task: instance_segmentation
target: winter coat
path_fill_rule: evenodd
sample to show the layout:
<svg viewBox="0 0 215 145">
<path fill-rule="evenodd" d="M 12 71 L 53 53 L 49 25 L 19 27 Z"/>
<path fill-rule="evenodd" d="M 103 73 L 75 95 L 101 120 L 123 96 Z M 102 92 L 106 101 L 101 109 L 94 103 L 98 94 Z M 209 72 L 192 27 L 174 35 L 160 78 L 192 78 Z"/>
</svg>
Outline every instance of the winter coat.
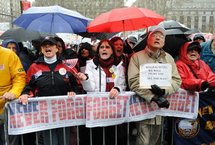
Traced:
<svg viewBox="0 0 215 145">
<path fill-rule="evenodd" d="M 77 86 L 75 77 L 73 75 L 71 70 L 68 66 L 64 64 L 62 59 L 58 57 L 57 61 L 53 64 L 49 64 L 45 63 L 44 58 L 45 57 L 41 56 L 31 65 L 27 73 L 27 81 L 28 83 L 25 88 L 22 94 L 32 94 L 35 96 L 50 96 L 65 95 L 68 93 L 66 92 L 76 91 L 76 86 Z M 52 65 L 56 65 L 52 68 L 50 66 Z"/>
<path fill-rule="evenodd" d="M 12 51 L 11 50 L 0 47 L 0 87 L 0 95 L 1 97 L 4 93 L 9 92 L 15 94 L 17 98 L 19 97 L 22 91 L 25 86 L 26 80 L 26 74 L 20 61 L 17 55 Z M 0 99 L 0 114 L 4 113 L 3 112 L 3 109 L 6 102 L 4 99 Z"/>
<path fill-rule="evenodd" d="M 165 95 L 168 95 L 173 93 L 176 91 L 177 91 L 181 84 L 181 80 L 177 70 L 176 64 L 175 64 L 174 60 L 171 55 L 167 53 L 162 50 L 162 52 L 158 59 L 153 58 L 155 57 L 150 57 L 147 53 L 145 48 L 144 50 L 141 51 L 136 53 L 131 57 L 128 69 L 128 81 L 130 89 L 135 92 L 140 96 L 144 98 L 146 101 L 150 102 L 152 97 L 154 97 L 154 94 L 148 89 L 143 89 L 139 88 L 139 77 L 140 65 L 150 63 L 168 63 L 172 65 L 172 78 L 171 87 L 167 89 L 165 89 Z"/>
<path fill-rule="evenodd" d="M 207 63 L 205 64 L 209 64 L 208 65 L 212 70 L 215 74 L 215 55 L 212 51 L 211 48 L 211 44 L 213 40 L 212 40 L 205 42 L 201 43 L 201 56 L 200 56 L 203 61 Z"/>
<path fill-rule="evenodd" d="M 145 99 L 147 102 L 151 102 L 151 100 L 155 95 L 148 89 L 143 89 L 139 87 L 139 79 L 140 65 L 146 64 L 149 63 L 167 63 L 171 64 L 172 68 L 172 76 L 171 87 L 167 89 L 165 89 L 165 95 L 169 95 L 177 91 L 179 88 L 181 84 L 181 80 L 176 67 L 174 60 L 171 55 L 167 53 L 162 50 L 160 56 L 157 58 L 151 56 L 147 51 L 148 48 L 145 48 L 145 49 L 136 53 L 131 57 L 130 62 L 128 68 L 128 81 L 130 89 L 136 93 L 141 97 Z M 144 124 L 157 124 L 157 125 L 161 124 L 161 116 L 157 116 L 153 119 L 148 119 L 143 121 Z"/>
<path fill-rule="evenodd" d="M 201 91 L 201 84 L 205 81 L 212 82 L 214 82 L 209 85 L 214 86 L 215 86 L 215 75 L 207 64 L 199 58 L 195 61 L 194 62 L 190 60 L 189 59 L 187 56 L 187 49 L 190 42 L 188 42 L 184 44 L 180 50 L 179 56 L 179 60 L 176 63 L 178 70 L 182 80 L 182 83 L 181 88 L 192 91 Z M 191 70 L 192 68 L 193 72 Z M 196 74 L 197 78 L 195 76 Z"/>
<path fill-rule="evenodd" d="M 92 60 L 88 60 L 86 66 L 85 74 L 89 75 L 88 76 L 88 79 L 84 81 L 81 82 L 85 91 L 90 92 L 105 92 L 106 90 L 106 84 L 108 80 L 111 80 L 111 78 L 106 78 L 106 75 L 102 68 L 97 66 L 93 61 L 93 58 Z M 125 75 L 124 68 L 121 61 L 117 66 L 113 65 L 112 67 L 114 71 L 115 77 L 114 79 L 113 77 L 114 87 L 120 88 L 120 91 L 125 91 L 126 86 Z M 101 81 L 101 85 L 100 83 Z"/>
</svg>

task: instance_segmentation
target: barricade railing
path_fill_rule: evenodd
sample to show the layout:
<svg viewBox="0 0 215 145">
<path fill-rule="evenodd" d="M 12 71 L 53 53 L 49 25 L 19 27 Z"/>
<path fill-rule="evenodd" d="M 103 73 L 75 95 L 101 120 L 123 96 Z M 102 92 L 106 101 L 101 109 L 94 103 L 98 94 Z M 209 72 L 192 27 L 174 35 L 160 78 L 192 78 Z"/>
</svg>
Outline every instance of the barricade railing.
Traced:
<svg viewBox="0 0 215 145">
<path fill-rule="evenodd" d="M 7 145 L 8 145 L 8 135 L 21 135 L 33 132 L 37 132 L 36 140 L 36 144 L 39 144 L 39 136 L 41 131 L 54 129 L 59 128 L 72 127 L 77 126 L 77 132 L 76 136 L 77 144 L 79 144 L 80 134 L 79 126 L 85 126 L 88 128 L 103 127 L 103 145 L 105 145 L 105 128 L 109 126 L 119 126 L 120 124 L 127 123 L 127 127 L 126 131 L 127 137 L 127 145 L 132 144 L 129 138 L 130 134 L 129 126 L 129 122 L 134 122 L 143 120 L 153 118 L 157 115 L 164 116 L 169 116 L 189 118 L 196 118 L 198 111 L 198 93 L 190 93 L 184 90 L 179 90 L 179 91 L 167 97 L 170 103 L 169 109 L 160 108 L 154 103 L 149 103 L 145 102 L 141 97 L 136 97 L 134 92 L 124 92 L 114 99 L 110 99 L 107 93 L 93 93 L 82 95 L 77 95 L 74 97 L 62 96 L 40 97 L 30 98 L 28 105 L 23 105 L 17 100 L 11 102 L 6 104 L 5 108 L 6 116 L 5 130 L 6 132 L 5 137 Z M 115 127 L 115 145 L 117 145 L 118 141 L 117 131 L 117 127 Z M 92 129 L 90 129 L 90 145 L 94 145 L 92 140 L 93 136 Z M 64 145 L 66 139 L 64 134 Z M 50 141 L 52 141 L 51 137 L 50 135 Z M 23 143 L 23 137 L 22 140 Z"/>
</svg>

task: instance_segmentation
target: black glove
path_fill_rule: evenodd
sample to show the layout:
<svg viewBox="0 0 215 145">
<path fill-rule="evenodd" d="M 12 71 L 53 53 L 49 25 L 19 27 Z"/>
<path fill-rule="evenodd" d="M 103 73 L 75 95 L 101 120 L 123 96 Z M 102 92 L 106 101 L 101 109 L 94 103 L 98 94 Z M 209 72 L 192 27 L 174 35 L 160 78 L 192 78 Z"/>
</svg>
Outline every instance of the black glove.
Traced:
<svg viewBox="0 0 215 145">
<path fill-rule="evenodd" d="M 205 91 L 206 95 L 213 97 L 215 96 L 215 88 L 213 87 L 209 87 L 209 88 L 206 92 Z"/>
<path fill-rule="evenodd" d="M 166 98 L 160 97 L 153 97 L 151 101 L 154 101 L 159 107 L 160 108 L 169 108 L 169 104 L 170 105 L 168 100 Z"/>
<path fill-rule="evenodd" d="M 160 88 L 158 85 L 154 84 L 155 85 L 151 85 L 151 87 L 150 91 L 154 94 L 158 96 L 163 96 L 165 94 L 165 90 Z"/>
<path fill-rule="evenodd" d="M 207 81 L 203 81 L 205 82 L 202 82 L 201 87 L 202 92 L 203 91 L 207 89 L 209 87 L 209 83 Z"/>
</svg>

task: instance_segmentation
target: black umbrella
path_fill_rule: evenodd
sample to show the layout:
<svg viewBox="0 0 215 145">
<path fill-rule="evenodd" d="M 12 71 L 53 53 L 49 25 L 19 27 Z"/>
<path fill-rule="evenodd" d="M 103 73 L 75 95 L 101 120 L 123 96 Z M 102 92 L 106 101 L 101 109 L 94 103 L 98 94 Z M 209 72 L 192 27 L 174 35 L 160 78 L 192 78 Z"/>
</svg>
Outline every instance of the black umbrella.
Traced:
<svg viewBox="0 0 215 145">
<path fill-rule="evenodd" d="M 179 52 L 179 51 L 181 47 L 185 42 L 189 41 L 189 40 L 185 34 L 175 34 L 169 33 L 168 35 L 168 29 L 166 32 L 165 44 L 163 48 L 164 50 L 174 57 L 174 58 L 178 56 Z M 147 38 L 148 34 L 146 33 L 144 34 L 143 34 L 137 43 L 134 47 L 133 49 L 136 53 L 137 52 L 144 49 L 146 46 L 147 42 Z M 178 31 L 176 32 L 181 32 L 179 31 Z"/>
<path fill-rule="evenodd" d="M 165 30 L 174 29 L 178 29 L 182 31 L 183 32 L 190 31 L 190 28 L 189 28 L 183 24 L 181 24 L 181 23 L 174 20 L 165 20 L 167 21 L 163 21 L 158 24 L 158 25 L 163 27 Z"/>
<path fill-rule="evenodd" d="M 0 39 L 4 40 L 9 39 L 13 39 L 17 41 L 18 42 L 29 41 L 40 38 L 41 36 L 41 34 L 39 32 L 35 31 L 28 31 L 22 28 L 12 28 L 14 29 L 10 29 L 4 32 L 0 37 Z"/>
<path fill-rule="evenodd" d="M 95 38 L 100 40 L 105 39 L 109 39 L 115 35 L 119 33 L 102 33 L 96 32 L 98 33 L 94 32 L 96 33 L 84 32 L 83 32 L 81 33 L 76 34 L 79 35 L 83 37 L 91 38 Z"/>
</svg>

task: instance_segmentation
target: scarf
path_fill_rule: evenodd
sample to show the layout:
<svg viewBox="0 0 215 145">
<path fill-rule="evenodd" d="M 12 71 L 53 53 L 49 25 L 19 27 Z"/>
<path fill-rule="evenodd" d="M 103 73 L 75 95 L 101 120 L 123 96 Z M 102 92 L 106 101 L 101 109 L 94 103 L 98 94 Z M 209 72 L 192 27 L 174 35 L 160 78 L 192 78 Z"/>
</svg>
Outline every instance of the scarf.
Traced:
<svg viewBox="0 0 215 145">
<path fill-rule="evenodd" d="M 113 76 L 113 72 L 110 71 L 110 69 L 114 64 L 114 58 L 112 57 L 108 58 L 110 59 L 104 60 L 100 58 L 99 59 L 99 64 L 102 68 L 106 75 L 106 91 L 110 91 L 114 86 L 114 82 L 111 82 L 107 81 L 111 79 L 110 78 L 114 79 Z"/>
</svg>

